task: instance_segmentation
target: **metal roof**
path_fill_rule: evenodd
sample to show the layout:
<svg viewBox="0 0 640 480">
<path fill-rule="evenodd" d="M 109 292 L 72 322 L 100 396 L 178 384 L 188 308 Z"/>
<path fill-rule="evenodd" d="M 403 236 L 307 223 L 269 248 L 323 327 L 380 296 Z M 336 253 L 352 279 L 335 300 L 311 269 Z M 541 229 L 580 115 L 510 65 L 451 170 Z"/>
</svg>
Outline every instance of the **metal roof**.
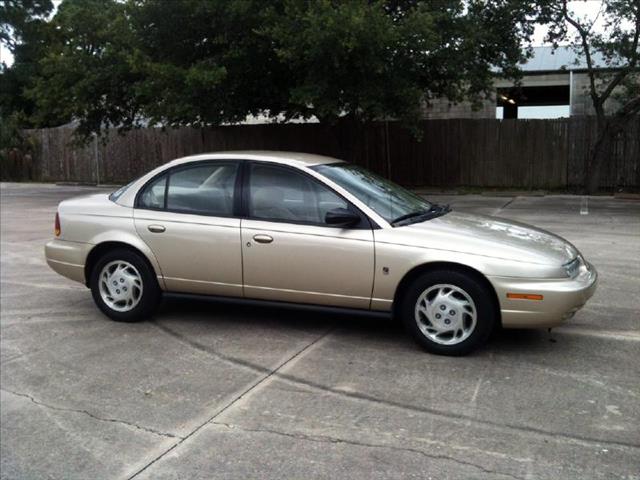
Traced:
<svg viewBox="0 0 640 480">
<path fill-rule="evenodd" d="M 548 71 L 575 70 L 587 70 L 586 58 L 582 55 L 577 54 L 574 49 L 568 46 L 560 46 L 554 51 L 553 47 L 542 46 L 540 47 L 533 47 L 533 56 L 525 63 L 521 65 L 521 69 L 525 72 Z M 607 64 L 603 56 L 596 51 L 592 56 L 592 60 L 595 67 L 604 69 L 609 68 L 616 68 L 617 63 Z"/>
</svg>

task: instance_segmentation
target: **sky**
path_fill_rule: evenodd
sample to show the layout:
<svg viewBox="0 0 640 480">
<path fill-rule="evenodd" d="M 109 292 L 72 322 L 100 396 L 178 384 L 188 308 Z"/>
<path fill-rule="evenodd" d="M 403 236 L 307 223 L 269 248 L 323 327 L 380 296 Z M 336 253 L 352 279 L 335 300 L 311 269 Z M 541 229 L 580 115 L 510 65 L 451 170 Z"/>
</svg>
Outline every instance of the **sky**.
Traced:
<svg viewBox="0 0 640 480">
<path fill-rule="evenodd" d="M 596 20 L 593 27 L 595 31 L 604 31 L 604 20 L 602 16 L 598 16 L 602 2 L 602 0 L 575 0 L 568 3 L 568 8 L 574 18 L 582 20 L 582 19 L 590 21 Z M 545 25 L 537 25 L 533 37 L 533 46 L 539 46 L 544 45 L 544 38 L 548 29 Z"/>
<path fill-rule="evenodd" d="M 13 57 L 9 51 L 6 47 L 3 42 L 0 42 L 0 63 L 4 62 L 5 63 L 9 66 L 13 63 Z"/>
</svg>

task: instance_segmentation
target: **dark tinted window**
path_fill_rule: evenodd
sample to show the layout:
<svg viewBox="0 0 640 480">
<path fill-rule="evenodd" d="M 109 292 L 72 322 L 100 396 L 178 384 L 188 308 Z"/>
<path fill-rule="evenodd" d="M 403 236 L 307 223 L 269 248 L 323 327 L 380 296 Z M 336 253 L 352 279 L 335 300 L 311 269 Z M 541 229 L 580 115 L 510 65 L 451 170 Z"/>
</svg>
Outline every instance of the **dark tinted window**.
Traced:
<svg viewBox="0 0 640 480">
<path fill-rule="evenodd" d="M 262 164 L 253 164 L 250 179 L 250 216 L 259 219 L 324 224 L 326 212 L 335 208 L 348 208 L 347 203 L 335 193 L 305 175 L 285 168 Z"/>
<path fill-rule="evenodd" d="M 167 202 L 167 210 L 189 213 L 204 214 L 216 216 L 233 216 L 233 204 L 234 188 L 238 167 L 236 163 L 222 163 L 213 163 L 178 169 L 170 174 Z"/>
</svg>

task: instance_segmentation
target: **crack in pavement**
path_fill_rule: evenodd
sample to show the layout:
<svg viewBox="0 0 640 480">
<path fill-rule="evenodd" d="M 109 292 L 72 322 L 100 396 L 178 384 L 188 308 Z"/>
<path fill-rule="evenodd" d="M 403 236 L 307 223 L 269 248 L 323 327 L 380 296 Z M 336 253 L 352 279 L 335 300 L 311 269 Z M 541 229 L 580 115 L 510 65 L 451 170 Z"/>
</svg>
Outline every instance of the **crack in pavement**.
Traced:
<svg viewBox="0 0 640 480">
<path fill-rule="evenodd" d="M 438 418 L 461 423 L 465 425 L 473 424 L 504 431 L 512 431 L 518 434 L 524 432 L 534 436 L 540 437 L 544 440 L 562 441 L 587 447 L 600 446 L 614 446 L 623 448 L 640 449 L 640 444 L 613 440 L 605 440 L 578 435 L 559 432 L 554 432 L 534 427 L 505 423 L 477 418 L 462 414 L 444 411 L 433 408 L 407 404 L 397 401 L 379 398 L 369 394 L 352 391 L 348 391 L 324 385 L 316 382 L 280 372 L 276 370 L 268 374 L 295 385 L 302 385 L 313 389 L 343 397 L 371 403 L 429 415 Z M 261 373 L 265 372 L 265 368 L 245 360 L 221 354 L 213 349 L 188 338 L 181 334 L 155 322 L 153 323 L 166 333 L 198 351 L 206 353 L 225 362 Z"/>
<path fill-rule="evenodd" d="M 518 196 L 514 196 L 503 205 L 500 207 L 494 210 L 491 215 L 494 216 L 501 212 L 501 211 L 505 209 L 513 202 L 518 198 Z"/>
<path fill-rule="evenodd" d="M 235 367 L 242 367 L 249 370 L 254 373 L 273 373 L 267 368 L 239 358 L 222 354 L 214 349 L 190 339 L 180 333 L 173 330 L 159 323 L 154 319 L 149 322 L 150 324 L 155 326 L 162 331 L 175 339 L 200 352 L 205 353 Z"/>
<path fill-rule="evenodd" d="M 508 473 L 488 469 L 481 465 L 471 462 L 466 461 L 450 456 L 442 454 L 432 454 L 419 449 L 408 447 L 400 447 L 392 445 L 376 444 L 323 435 L 308 435 L 300 433 L 292 433 L 269 429 L 254 429 L 242 427 L 238 425 L 221 422 L 212 421 L 211 424 L 216 425 L 223 426 L 229 429 L 236 429 L 245 432 L 262 433 L 266 433 L 293 438 L 306 441 L 325 443 L 346 444 L 368 448 L 387 449 L 395 451 L 406 452 L 418 454 L 431 459 L 450 461 L 475 468 L 487 474 L 504 476 L 518 480 L 525 480 L 524 478 Z"/>
<path fill-rule="evenodd" d="M 199 425 L 178 441 L 131 475 L 127 476 L 127 480 L 131 480 L 136 477 L 154 464 L 183 443 L 230 408 L 272 377 L 281 369 L 285 367 L 294 360 L 298 358 L 325 338 L 334 330 L 333 326 L 326 331 L 314 340 L 295 352 L 295 353 L 282 362 L 275 369 L 259 369 L 267 371 L 266 375 L 262 376 L 251 384 L 229 402 L 219 408 L 204 422 Z"/>
<path fill-rule="evenodd" d="M 381 399 L 371 395 L 358 392 L 350 392 L 284 374 L 277 374 L 278 378 L 298 384 L 302 384 L 312 388 L 336 395 L 410 411 L 420 413 L 453 421 L 458 421 L 464 424 L 473 424 L 505 431 L 523 432 L 546 439 L 551 439 L 555 441 L 563 441 L 587 447 L 598 446 L 613 446 L 636 449 L 640 449 L 640 444 L 611 440 L 604 440 L 583 436 L 549 431 L 539 428 L 522 425 L 518 425 L 487 420 L 428 407 L 417 406 L 391 400 Z"/>
<path fill-rule="evenodd" d="M 160 436 L 171 438 L 184 438 L 178 435 L 159 431 L 149 427 L 145 427 L 137 424 L 118 419 L 100 417 L 86 410 L 55 406 L 43 402 L 36 399 L 32 396 L 25 393 L 9 390 L 5 388 L 1 388 L 0 390 L 13 395 L 25 398 L 29 400 L 36 405 L 40 407 L 52 410 L 64 412 L 84 414 L 96 420 L 105 422 L 121 424 L 127 426 Z"/>
</svg>

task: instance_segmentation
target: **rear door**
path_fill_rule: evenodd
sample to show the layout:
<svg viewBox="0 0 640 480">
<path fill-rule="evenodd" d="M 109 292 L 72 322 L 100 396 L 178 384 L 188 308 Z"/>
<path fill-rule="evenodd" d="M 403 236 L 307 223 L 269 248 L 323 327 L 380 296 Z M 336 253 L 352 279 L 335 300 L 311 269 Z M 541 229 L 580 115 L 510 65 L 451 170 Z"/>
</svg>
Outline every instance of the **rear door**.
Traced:
<svg viewBox="0 0 640 480">
<path fill-rule="evenodd" d="M 235 296 L 242 296 L 242 266 L 240 236 L 240 221 L 235 212 L 234 195 L 239 172 L 239 161 L 200 161 L 176 167 L 151 180 L 141 191 L 137 198 L 134 213 L 135 224 L 137 232 L 152 250 L 160 265 L 168 291 Z"/>
<path fill-rule="evenodd" d="M 373 234 L 368 219 L 363 216 L 361 224 L 350 228 L 327 226 L 324 220 L 327 211 L 334 208 L 355 208 L 327 187 L 312 177 L 293 168 L 265 162 L 254 162 L 249 165 L 248 178 L 245 184 L 248 219 L 242 220 L 242 243 L 245 296 L 254 298 L 357 308 L 369 308 L 372 290 L 374 270 L 374 251 Z"/>
</svg>

